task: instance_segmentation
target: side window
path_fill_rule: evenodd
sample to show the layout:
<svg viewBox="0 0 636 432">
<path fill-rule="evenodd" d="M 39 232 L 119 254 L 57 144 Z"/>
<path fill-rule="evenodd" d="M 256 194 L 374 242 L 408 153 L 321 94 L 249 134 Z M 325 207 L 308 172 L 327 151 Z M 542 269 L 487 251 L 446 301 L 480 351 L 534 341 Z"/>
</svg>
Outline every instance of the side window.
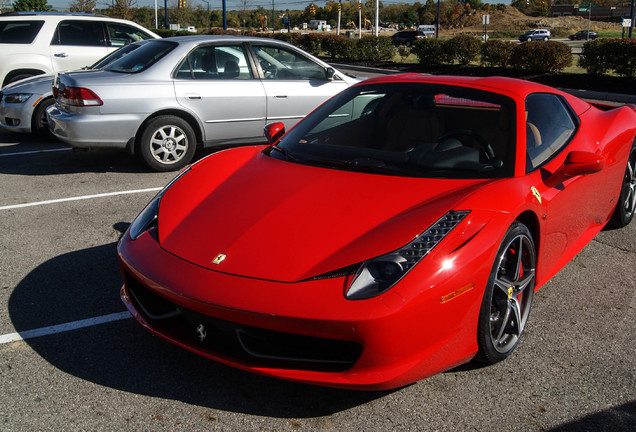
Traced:
<svg viewBox="0 0 636 432">
<path fill-rule="evenodd" d="M 265 79 L 290 80 L 327 80 L 326 70 L 321 66 L 297 52 L 276 46 L 262 45 L 253 44 L 253 48 L 263 71 Z"/>
<path fill-rule="evenodd" d="M 577 127 L 575 120 L 570 110 L 560 97 L 552 94 L 537 93 L 528 96 L 525 101 L 526 119 L 526 130 L 527 172 L 532 171 L 540 166 L 563 148 L 572 137 Z"/>
<path fill-rule="evenodd" d="M 190 53 L 182 62 L 177 71 L 175 78 L 184 79 L 207 80 L 244 80 L 253 78 L 242 46 L 228 46 L 210 45 L 199 47 Z"/>
<path fill-rule="evenodd" d="M 0 43 L 21 44 L 28 44 L 32 43 L 43 25 L 45 21 L 8 21 L 4 22 L 0 22 Z"/>
<path fill-rule="evenodd" d="M 151 35 L 135 27 L 124 24 L 108 22 L 106 22 L 106 28 L 109 36 L 110 46 L 114 46 L 116 47 L 123 46 L 136 41 L 150 39 L 154 38 Z"/>
<path fill-rule="evenodd" d="M 68 20 L 59 23 L 51 43 L 53 45 L 91 46 L 106 46 L 106 42 L 102 22 L 96 21 Z"/>
</svg>

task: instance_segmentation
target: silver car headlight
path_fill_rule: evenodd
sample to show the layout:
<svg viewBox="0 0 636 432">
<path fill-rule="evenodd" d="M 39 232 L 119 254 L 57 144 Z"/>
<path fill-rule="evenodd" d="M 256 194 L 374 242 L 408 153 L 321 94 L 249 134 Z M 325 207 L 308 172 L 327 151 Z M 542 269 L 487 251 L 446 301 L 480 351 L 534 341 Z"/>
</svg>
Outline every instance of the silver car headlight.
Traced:
<svg viewBox="0 0 636 432">
<path fill-rule="evenodd" d="M 33 94 L 27 93 L 12 93 L 8 94 L 4 94 L 4 101 L 7 103 L 15 103 L 13 104 L 23 103 L 27 101 L 32 95 Z"/>
<path fill-rule="evenodd" d="M 346 298 L 352 300 L 368 299 L 379 295 L 390 289 L 398 282 L 421 260 L 455 228 L 469 213 L 469 211 L 450 211 L 437 221 L 425 231 L 404 247 L 384 255 L 363 262 L 354 277 L 346 292 Z"/>
<path fill-rule="evenodd" d="M 141 236 L 146 231 L 157 224 L 160 201 L 165 193 L 179 178 L 188 172 L 190 168 L 186 168 L 172 180 L 157 194 L 135 219 L 130 226 L 129 233 L 131 240 L 135 240 Z"/>
</svg>

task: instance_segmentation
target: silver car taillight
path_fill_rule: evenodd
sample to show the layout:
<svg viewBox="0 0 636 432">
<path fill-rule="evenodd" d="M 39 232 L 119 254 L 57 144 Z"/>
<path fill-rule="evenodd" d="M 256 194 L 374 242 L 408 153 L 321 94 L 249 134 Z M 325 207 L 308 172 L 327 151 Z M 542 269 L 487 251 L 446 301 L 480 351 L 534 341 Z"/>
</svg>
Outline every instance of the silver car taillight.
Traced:
<svg viewBox="0 0 636 432">
<path fill-rule="evenodd" d="M 59 93 L 59 97 L 60 103 L 71 106 L 99 106 L 104 105 L 102 101 L 91 89 L 71 87 L 67 87 Z"/>
</svg>

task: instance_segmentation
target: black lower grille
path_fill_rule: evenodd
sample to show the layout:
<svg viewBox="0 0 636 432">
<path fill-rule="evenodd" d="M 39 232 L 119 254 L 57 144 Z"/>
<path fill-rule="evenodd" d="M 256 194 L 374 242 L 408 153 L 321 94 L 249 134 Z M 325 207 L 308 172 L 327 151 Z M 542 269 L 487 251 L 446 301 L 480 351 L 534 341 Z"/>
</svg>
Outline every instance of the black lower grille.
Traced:
<svg viewBox="0 0 636 432">
<path fill-rule="evenodd" d="M 314 337 L 275 331 L 241 324 L 205 315 L 179 306 L 148 289 L 127 273 L 126 283 L 136 305 L 146 316 L 155 329 L 192 346 L 198 350 L 231 358 L 255 367 L 270 367 L 303 370 L 338 372 L 347 370 L 356 362 L 363 350 L 358 342 Z"/>
</svg>

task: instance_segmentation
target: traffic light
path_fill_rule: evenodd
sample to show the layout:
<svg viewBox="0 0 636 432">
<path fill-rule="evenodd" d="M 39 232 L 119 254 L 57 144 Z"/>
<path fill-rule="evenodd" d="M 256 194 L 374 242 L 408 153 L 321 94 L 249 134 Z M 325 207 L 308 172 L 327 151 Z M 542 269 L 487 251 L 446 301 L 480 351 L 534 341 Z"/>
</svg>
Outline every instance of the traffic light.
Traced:
<svg viewBox="0 0 636 432">
<path fill-rule="evenodd" d="M 182 8 L 186 7 L 186 0 L 178 0 L 178 8 Z"/>
<path fill-rule="evenodd" d="M 362 6 L 362 3 L 360 2 L 358 2 L 358 9 L 360 10 Z"/>
<path fill-rule="evenodd" d="M 316 11 L 316 8 L 314 4 L 312 3 L 310 6 L 310 13 L 313 15 L 315 15 Z"/>
</svg>

